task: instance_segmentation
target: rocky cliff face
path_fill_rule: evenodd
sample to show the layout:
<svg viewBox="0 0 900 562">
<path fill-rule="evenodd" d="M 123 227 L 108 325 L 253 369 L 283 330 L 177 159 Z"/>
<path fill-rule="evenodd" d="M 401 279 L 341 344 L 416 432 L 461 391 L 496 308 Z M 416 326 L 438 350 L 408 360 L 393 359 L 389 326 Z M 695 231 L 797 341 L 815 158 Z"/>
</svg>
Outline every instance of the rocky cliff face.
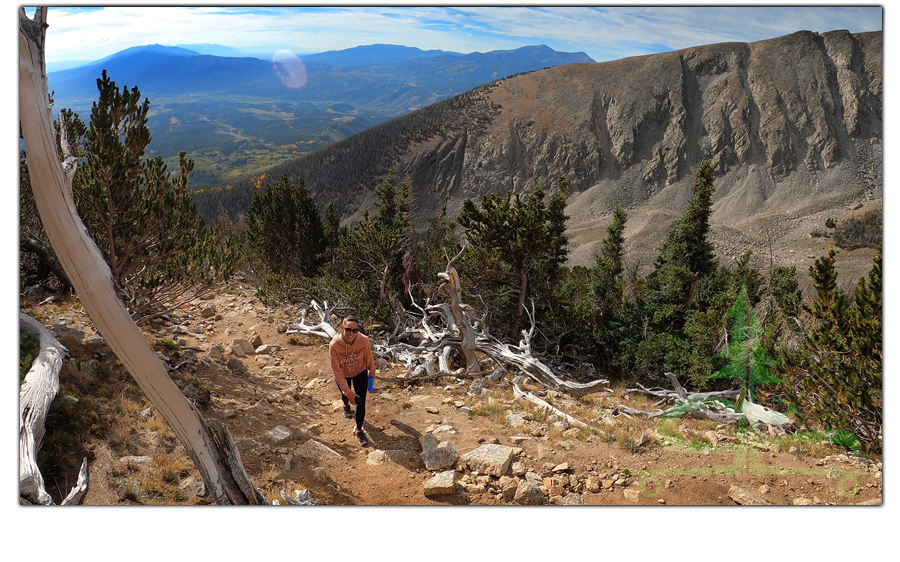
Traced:
<svg viewBox="0 0 900 562">
<path fill-rule="evenodd" d="M 719 163 L 712 231 L 723 254 L 738 253 L 767 244 L 774 250 L 785 249 L 817 220 L 846 213 L 848 205 L 880 204 L 882 193 L 882 32 L 851 34 L 843 30 L 820 34 L 805 31 L 762 42 L 718 44 L 604 63 L 568 65 L 508 78 L 491 85 L 473 110 L 493 116 L 475 127 L 448 127 L 442 135 L 410 146 L 397 167 L 400 176 L 411 175 L 423 223 L 445 204 L 453 217 L 466 197 L 478 201 L 486 192 L 529 191 L 539 182 L 551 185 L 560 174 L 570 178 L 571 264 L 589 264 L 613 207 L 624 204 L 631 217 L 626 234 L 637 257 L 642 249 L 652 254 L 667 229 L 686 207 L 696 166 L 706 158 Z"/>
</svg>

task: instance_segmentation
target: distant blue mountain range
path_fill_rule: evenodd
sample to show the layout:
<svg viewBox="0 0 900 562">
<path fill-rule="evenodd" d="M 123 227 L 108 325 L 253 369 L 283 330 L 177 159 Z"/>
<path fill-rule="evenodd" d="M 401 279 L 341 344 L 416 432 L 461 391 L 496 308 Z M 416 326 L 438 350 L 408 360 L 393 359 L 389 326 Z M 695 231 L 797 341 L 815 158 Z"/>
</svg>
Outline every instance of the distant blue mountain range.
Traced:
<svg viewBox="0 0 900 562">
<path fill-rule="evenodd" d="M 562 64 L 594 61 L 584 53 L 562 53 L 545 46 L 530 46 L 513 50 L 466 54 L 393 45 L 372 45 L 299 57 L 305 69 L 306 79 L 302 88 L 288 88 L 273 67 L 273 61 L 254 57 L 216 56 L 181 47 L 150 45 L 130 48 L 103 59 L 74 68 L 48 73 L 49 87 L 56 92 L 56 106 L 85 111 L 97 96 L 96 81 L 103 69 L 118 86 L 138 86 L 142 94 L 150 98 L 202 95 L 256 97 L 272 100 L 349 103 L 359 106 L 371 106 L 400 114 L 506 76 Z M 209 52 L 225 50 L 219 46 L 206 45 L 197 47 Z"/>
</svg>

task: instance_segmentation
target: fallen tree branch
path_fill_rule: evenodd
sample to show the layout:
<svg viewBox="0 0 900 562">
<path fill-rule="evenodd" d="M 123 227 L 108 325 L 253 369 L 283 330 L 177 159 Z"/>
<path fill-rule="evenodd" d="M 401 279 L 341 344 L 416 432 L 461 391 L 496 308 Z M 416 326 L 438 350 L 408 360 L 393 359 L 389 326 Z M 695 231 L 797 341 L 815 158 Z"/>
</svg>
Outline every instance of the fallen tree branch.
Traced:
<svg viewBox="0 0 900 562">
<path fill-rule="evenodd" d="M 492 358 L 496 363 L 512 365 L 534 380 L 550 388 L 575 396 L 582 396 L 603 390 L 609 382 L 605 379 L 600 379 L 587 383 L 576 383 L 564 380 L 557 376 L 548 366 L 520 350 L 493 338 L 480 337 L 477 342 L 476 349 Z"/>
<path fill-rule="evenodd" d="M 286 334 L 298 334 L 311 335 L 325 338 L 328 340 L 332 339 L 337 333 L 336 329 L 331 323 L 330 319 L 333 312 L 333 308 L 329 307 L 327 301 L 323 301 L 323 306 L 320 306 L 317 301 L 313 299 L 311 305 L 318 315 L 320 319 L 318 323 L 311 325 L 305 324 L 306 315 L 308 314 L 308 308 L 301 309 L 300 318 L 294 328 L 286 331 Z"/>
<path fill-rule="evenodd" d="M 596 429 L 589 425 L 558 409 L 529 392 L 521 390 L 514 380 L 512 384 L 514 396 L 528 401 L 548 411 L 565 420 L 572 425 L 585 429 Z"/>
<path fill-rule="evenodd" d="M 20 411 L 19 428 L 20 464 L 20 502 L 32 504 L 53 505 L 52 497 L 45 490 L 44 481 L 37 463 L 37 455 L 45 430 L 45 421 L 52 402 L 59 392 L 59 376 L 67 350 L 41 323 L 20 311 L 20 330 L 36 335 L 39 341 L 40 350 L 25 378 L 24 382 L 20 387 L 19 405 Z M 79 476 L 78 486 L 70 494 L 69 503 L 79 500 L 87 488 L 87 477 L 86 473 L 87 459 L 84 459 L 82 466 L 84 472 L 84 480 Z M 76 493 L 82 486 L 84 491 Z"/>
</svg>

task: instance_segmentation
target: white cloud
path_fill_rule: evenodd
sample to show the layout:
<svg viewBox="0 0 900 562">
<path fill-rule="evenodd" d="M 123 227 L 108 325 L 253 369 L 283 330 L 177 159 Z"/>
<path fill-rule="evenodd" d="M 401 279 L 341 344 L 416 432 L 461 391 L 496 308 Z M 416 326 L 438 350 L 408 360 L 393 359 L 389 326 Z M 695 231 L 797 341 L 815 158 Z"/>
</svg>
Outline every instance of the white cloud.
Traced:
<svg viewBox="0 0 900 562">
<path fill-rule="evenodd" d="M 566 7 L 499 6 L 489 7 L 350 7 L 308 8 L 286 7 L 252 8 L 214 7 L 122 6 L 88 10 L 58 7 L 50 7 L 47 49 L 48 61 L 95 60 L 132 46 L 159 43 L 164 45 L 210 43 L 240 48 L 275 51 L 286 48 L 306 53 L 343 49 L 365 44 L 386 43 L 463 52 L 498 50 L 543 43 L 562 51 L 583 51 L 599 61 L 726 41 L 748 42 L 771 38 L 805 29 L 821 32 L 846 28 L 856 32 L 881 29 L 881 7 L 833 7 L 829 6 L 609 7 L 570 6 Z"/>
</svg>

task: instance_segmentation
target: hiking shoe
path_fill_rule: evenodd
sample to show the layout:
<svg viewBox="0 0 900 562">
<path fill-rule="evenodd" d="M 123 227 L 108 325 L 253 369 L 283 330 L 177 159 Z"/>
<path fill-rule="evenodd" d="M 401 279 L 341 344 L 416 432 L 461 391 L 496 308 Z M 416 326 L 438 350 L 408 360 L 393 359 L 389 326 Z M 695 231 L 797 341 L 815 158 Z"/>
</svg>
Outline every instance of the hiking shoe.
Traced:
<svg viewBox="0 0 900 562">
<path fill-rule="evenodd" d="M 352 409 L 348 406 L 344 406 L 344 416 L 349 419 L 353 418 L 353 413 Z"/>
<path fill-rule="evenodd" d="M 364 447 L 368 446 L 369 442 L 368 438 L 362 430 L 358 430 L 355 432 L 360 445 L 360 446 Z"/>
</svg>

